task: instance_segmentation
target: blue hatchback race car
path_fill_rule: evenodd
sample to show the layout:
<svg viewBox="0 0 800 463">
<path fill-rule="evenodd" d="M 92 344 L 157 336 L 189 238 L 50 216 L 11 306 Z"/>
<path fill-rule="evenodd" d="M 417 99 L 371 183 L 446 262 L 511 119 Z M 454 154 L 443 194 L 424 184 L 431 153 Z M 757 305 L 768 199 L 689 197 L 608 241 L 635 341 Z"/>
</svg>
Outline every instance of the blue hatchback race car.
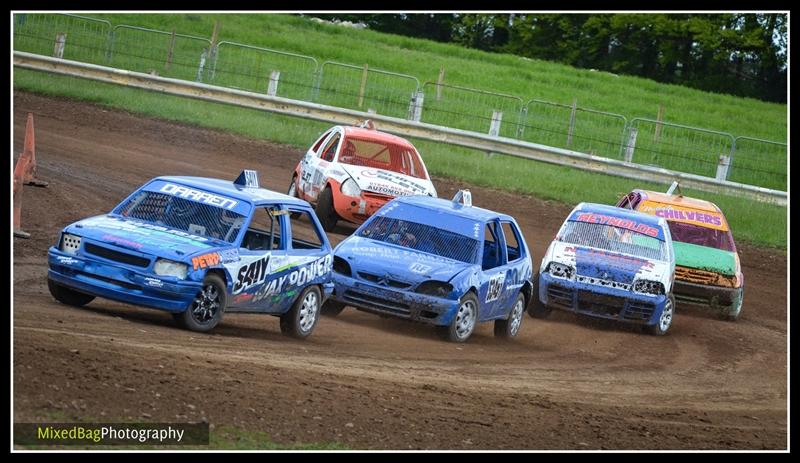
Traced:
<svg viewBox="0 0 800 463">
<path fill-rule="evenodd" d="M 336 248 L 334 254 L 333 272 L 334 292 L 323 308 L 323 313 L 338 314 L 347 306 L 383 315 L 389 315 L 439 326 L 448 340 L 463 343 L 471 336 L 477 322 L 495 321 L 495 336 L 514 337 L 519 331 L 525 308 L 532 295 L 532 264 L 528 248 L 516 221 L 510 216 L 472 206 L 470 192 L 462 189 L 452 201 L 420 195 L 396 198 L 385 205 Z"/>
<path fill-rule="evenodd" d="M 544 255 L 539 271 L 535 277 L 535 295 L 528 311 L 533 317 L 546 317 L 553 308 L 645 326 L 652 334 L 663 335 L 668 331 L 673 319 L 675 302 L 672 294 L 675 260 L 670 231 L 665 219 L 642 213 L 600 204 L 580 203 L 568 216 Z"/>
<path fill-rule="evenodd" d="M 320 307 L 331 291 L 332 248 L 309 204 L 305 201 L 258 187 L 256 171 L 244 171 L 235 182 L 195 177 L 157 177 L 142 186 L 107 214 L 81 220 L 64 228 L 55 245 L 49 249 L 48 287 L 55 300 L 71 305 L 83 307 L 97 296 L 171 312 L 176 320 L 191 330 L 204 332 L 216 327 L 225 312 L 255 312 L 280 316 L 281 332 L 300 338 L 308 337 L 318 321 Z"/>
</svg>

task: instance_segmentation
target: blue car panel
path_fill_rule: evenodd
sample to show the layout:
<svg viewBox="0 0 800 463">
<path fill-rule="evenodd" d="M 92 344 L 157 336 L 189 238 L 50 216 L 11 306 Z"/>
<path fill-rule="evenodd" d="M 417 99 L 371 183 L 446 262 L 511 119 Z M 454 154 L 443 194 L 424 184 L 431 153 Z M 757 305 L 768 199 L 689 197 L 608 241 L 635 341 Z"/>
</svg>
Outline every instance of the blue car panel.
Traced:
<svg viewBox="0 0 800 463">
<path fill-rule="evenodd" d="M 423 196 L 398 197 L 388 203 L 369 219 L 350 237 L 340 243 L 334 251 L 333 301 L 363 310 L 450 328 L 464 316 L 463 305 L 466 295 L 471 294 L 477 299 L 475 322 L 483 322 L 495 320 L 508 321 L 519 295 L 523 294 L 525 303 L 530 300 L 532 287 L 532 266 L 529 252 L 518 226 L 512 217 L 459 202 Z M 513 238 L 505 237 L 504 227 L 513 231 Z M 520 326 L 517 321 L 512 336 Z"/>
<path fill-rule="evenodd" d="M 303 301 L 304 326 L 309 330 L 313 328 L 317 309 L 333 291 L 331 279 L 332 249 L 310 205 L 305 201 L 259 188 L 254 184 L 243 181 L 244 172 L 236 182 L 193 177 L 158 177 L 139 188 L 108 214 L 87 218 L 65 227 L 55 245 L 48 250 L 49 277 L 52 295 L 63 302 L 80 305 L 97 296 L 180 314 L 197 310 L 215 314 L 214 326 L 224 312 L 256 312 L 277 315 L 286 315 L 307 287 L 318 287 L 320 301 Z M 222 280 L 224 296 L 214 299 L 222 308 L 201 307 L 204 293 L 217 287 L 207 285 L 208 275 L 215 275 Z"/>
</svg>

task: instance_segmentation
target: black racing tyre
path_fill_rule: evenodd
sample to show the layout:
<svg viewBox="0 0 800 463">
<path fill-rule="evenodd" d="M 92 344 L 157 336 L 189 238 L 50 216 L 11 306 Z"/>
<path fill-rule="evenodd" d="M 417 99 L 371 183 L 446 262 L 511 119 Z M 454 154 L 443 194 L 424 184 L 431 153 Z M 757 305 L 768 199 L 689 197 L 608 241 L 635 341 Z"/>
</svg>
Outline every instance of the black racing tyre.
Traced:
<svg viewBox="0 0 800 463">
<path fill-rule="evenodd" d="M 297 193 L 296 186 L 297 175 L 293 175 L 291 182 L 287 190 L 287 195 L 293 197 L 297 198 L 299 197 Z M 290 215 L 292 219 L 296 219 L 300 217 L 301 213 L 297 212 L 291 212 Z"/>
<path fill-rule="evenodd" d="M 283 334 L 302 339 L 307 337 L 311 334 L 319 319 L 321 304 L 321 294 L 319 288 L 315 285 L 310 285 L 299 296 L 293 305 L 291 309 L 280 317 L 280 327 Z"/>
<path fill-rule="evenodd" d="M 330 186 L 327 186 L 319 195 L 316 207 L 315 212 L 323 228 L 327 232 L 332 232 L 339 218 L 334 209 L 332 192 Z"/>
<path fill-rule="evenodd" d="M 521 292 L 515 300 L 509 315 L 508 319 L 502 320 L 496 320 L 494 326 L 494 334 L 496 337 L 511 338 L 515 337 L 519 331 L 525 311 L 525 297 Z"/>
<path fill-rule="evenodd" d="M 668 331 L 673 321 L 675 310 L 675 300 L 673 295 L 669 295 L 668 300 L 657 323 L 651 326 L 647 326 L 646 330 L 652 335 L 661 336 L 665 335 Z"/>
<path fill-rule="evenodd" d="M 198 332 L 207 332 L 214 328 L 221 321 L 226 307 L 227 297 L 226 287 L 222 278 L 215 274 L 207 274 L 204 280 L 202 287 L 190 305 L 185 311 L 178 314 L 174 314 L 173 317 L 180 322 L 182 326 L 190 330 Z"/>
<path fill-rule="evenodd" d="M 742 287 L 742 293 L 737 300 L 735 300 L 732 306 L 728 309 L 721 313 L 721 319 L 728 321 L 737 321 L 741 317 L 742 309 L 744 294 L 743 295 L 744 290 Z"/>
<path fill-rule="evenodd" d="M 448 341 L 460 343 L 465 342 L 472 334 L 477 323 L 479 306 L 478 299 L 474 292 L 469 292 L 461 298 L 457 312 L 449 326 L 440 328 L 441 333 Z"/>
<path fill-rule="evenodd" d="M 64 304 L 77 307 L 81 307 L 87 304 L 93 300 L 95 296 L 79 292 L 58 283 L 48 278 L 48 288 L 52 296 L 58 301 Z"/>
<path fill-rule="evenodd" d="M 539 296 L 539 271 L 533 275 L 532 282 L 531 300 L 528 305 L 528 314 L 534 318 L 546 318 L 551 314 L 552 310 L 540 301 Z"/>
<path fill-rule="evenodd" d="M 329 298 L 322 306 L 321 311 L 323 315 L 334 317 L 341 313 L 345 309 L 346 305 L 340 302 Z"/>
</svg>

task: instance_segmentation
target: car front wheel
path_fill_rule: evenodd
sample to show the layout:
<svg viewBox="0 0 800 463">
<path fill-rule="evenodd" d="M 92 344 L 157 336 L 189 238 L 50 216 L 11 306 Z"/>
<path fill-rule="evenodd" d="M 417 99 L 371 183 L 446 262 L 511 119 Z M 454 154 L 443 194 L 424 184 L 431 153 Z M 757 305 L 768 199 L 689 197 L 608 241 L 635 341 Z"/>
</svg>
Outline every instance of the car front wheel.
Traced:
<svg viewBox="0 0 800 463">
<path fill-rule="evenodd" d="M 77 307 L 81 307 L 87 304 L 93 300 L 95 296 L 90 295 L 73 290 L 54 281 L 48 278 L 48 288 L 52 296 L 58 301 L 64 304 Z"/>
<path fill-rule="evenodd" d="M 551 314 L 552 310 L 540 301 L 539 296 L 539 274 L 537 271 L 532 280 L 531 300 L 528 307 L 528 313 L 531 317 L 538 318 L 546 318 Z"/>
<path fill-rule="evenodd" d="M 189 330 L 200 332 L 206 332 L 211 330 L 221 321 L 226 305 L 227 296 L 225 283 L 220 276 L 213 274 L 209 274 L 204 279 L 201 290 L 197 294 L 188 309 L 181 313 L 172 316 Z"/>
<path fill-rule="evenodd" d="M 667 300 L 657 323 L 648 327 L 648 331 L 652 334 L 658 336 L 665 335 L 671 326 L 673 320 L 675 303 L 674 298 L 671 294 Z"/>
<path fill-rule="evenodd" d="M 464 342 L 470 337 L 474 330 L 478 317 L 478 300 L 473 292 L 468 292 L 461 300 L 457 311 L 450 325 L 444 328 L 443 333 L 446 339 L 452 342 Z"/>
<path fill-rule="evenodd" d="M 323 228 L 327 232 L 332 232 L 338 221 L 338 216 L 334 208 L 333 201 L 333 195 L 330 186 L 328 186 L 320 193 L 316 207 L 315 212 Z"/>
</svg>

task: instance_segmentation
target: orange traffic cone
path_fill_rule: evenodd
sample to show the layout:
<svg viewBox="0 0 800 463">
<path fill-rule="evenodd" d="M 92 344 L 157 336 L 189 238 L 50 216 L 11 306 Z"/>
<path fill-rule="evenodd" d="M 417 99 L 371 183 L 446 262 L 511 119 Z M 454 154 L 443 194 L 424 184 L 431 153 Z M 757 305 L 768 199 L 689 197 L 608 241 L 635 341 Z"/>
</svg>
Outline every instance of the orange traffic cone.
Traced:
<svg viewBox="0 0 800 463">
<path fill-rule="evenodd" d="M 13 219 L 14 233 L 14 237 L 29 238 L 30 234 L 21 230 L 21 209 L 23 186 L 25 184 L 41 187 L 46 187 L 48 182 L 41 181 L 36 178 L 35 144 L 33 119 L 33 115 L 29 112 L 26 127 L 26 131 L 24 143 L 24 149 L 17 162 L 13 174 L 13 191 L 14 213 Z"/>
<path fill-rule="evenodd" d="M 24 172 L 24 184 L 42 187 L 46 187 L 49 183 L 37 179 L 36 176 L 37 168 L 35 154 L 35 138 L 33 118 L 33 113 L 28 113 L 25 138 L 24 143 L 24 150 L 22 156 L 28 156 L 28 165 Z"/>
</svg>

